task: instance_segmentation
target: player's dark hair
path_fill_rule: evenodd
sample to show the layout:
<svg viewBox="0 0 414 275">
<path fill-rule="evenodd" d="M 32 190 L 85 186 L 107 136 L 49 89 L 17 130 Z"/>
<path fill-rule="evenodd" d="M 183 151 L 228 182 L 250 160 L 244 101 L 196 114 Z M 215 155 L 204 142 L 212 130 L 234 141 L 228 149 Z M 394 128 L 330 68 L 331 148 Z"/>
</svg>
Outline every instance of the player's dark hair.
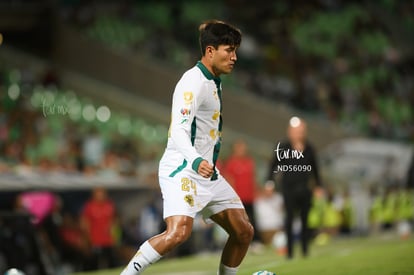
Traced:
<svg viewBox="0 0 414 275">
<path fill-rule="evenodd" d="M 212 20 L 202 23 L 199 27 L 199 42 L 202 56 L 204 56 L 207 46 L 213 46 L 216 50 L 219 45 L 229 45 L 233 46 L 238 47 L 240 46 L 241 40 L 242 35 L 240 30 L 224 22 L 217 20 Z"/>
</svg>

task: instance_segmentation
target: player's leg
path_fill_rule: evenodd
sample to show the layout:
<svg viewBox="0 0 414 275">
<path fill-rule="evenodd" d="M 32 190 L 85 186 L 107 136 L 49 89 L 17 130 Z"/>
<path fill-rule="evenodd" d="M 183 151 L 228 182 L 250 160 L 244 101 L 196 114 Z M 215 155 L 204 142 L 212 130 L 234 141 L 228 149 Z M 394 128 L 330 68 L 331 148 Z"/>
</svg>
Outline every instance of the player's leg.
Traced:
<svg viewBox="0 0 414 275">
<path fill-rule="evenodd" d="M 293 246 L 294 242 L 293 233 L 294 208 L 294 196 L 291 194 L 284 194 L 285 217 L 285 230 L 287 241 L 287 258 L 289 259 L 293 258 Z"/>
<path fill-rule="evenodd" d="M 191 234 L 193 223 L 193 218 L 188 216 L 170 216 L 165 219 L 167 227 L 165 231 L 160 234 L 153 237 L 142 244 L 137 252 L 128 264 L 126 268 L 122 271 L 121 275 L 135 275 L 140 274 L 150 265 L 156 262 L 163 256 L 188 239 Z"/>
<path fill-rule="evenodd" d="M 164 255 L 168 253 L 173 249 L 181 244 L 189 238 L 191 234 L 193 225 L 193 218 L 188 216 L 170 216 L 165 219 L 167 227 L 164 232 L 150 239 L 149 242 L 154 249 L 158 251 L 160 255 Z"/>
<path fill-rule="evenodd" d="M 222 253 L 220 269 L 218 275 L 227 275 L 236 274 L 238 268 L 246 254 L 253 236 L 254 232 L 253 226 L 250 223 L 247 214 L 243 208 L 237 208 L 233 209 L 228 209 L 209 217 L 215 222 L 221 226 L 229 235 L 229 236 Z"/>
<path fill-rule="evenodd" d="M 253 228 L 256 228 L 257 226 L 256 219 L 256 215 L 254 211 L 254 204 L 252 203 L 243 203 L 244 206 L 250 222 L 252 224 Z M 254 232 L 253 239 L 254 242 L 261 242 L 261 239 L 259 234 L 260 233 L 255 230 Z"/>
<path fill-rule="evenodd" d="M 302 253 L 305 258 L 308 254 L 308 247 L 310 235 L 308 224 L 308 217 L 311 205 L 311 193 L 305 193 L 302 197 L 304 198 L 300 200 L 300 209 L 301 229 L 301 242 Z"/>
</svg>

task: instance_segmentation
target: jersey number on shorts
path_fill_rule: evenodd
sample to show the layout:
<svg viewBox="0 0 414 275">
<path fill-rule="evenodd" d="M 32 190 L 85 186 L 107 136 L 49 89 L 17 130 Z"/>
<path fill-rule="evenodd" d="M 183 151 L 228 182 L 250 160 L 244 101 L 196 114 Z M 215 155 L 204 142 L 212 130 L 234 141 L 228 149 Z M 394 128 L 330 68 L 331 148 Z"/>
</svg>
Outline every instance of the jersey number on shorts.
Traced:
<svg viewBox="0 0 414 275">
<path fill-rule="evenodd" d="M 188 192 L 192 189 L 194 193 L 194 195 L 197 195 L 197 192 L 196 183 L 195 183 L 191 180 L 188 178 L 183 178 L 181 179 L 182 187 L 182 191 Z"/>
</svg>

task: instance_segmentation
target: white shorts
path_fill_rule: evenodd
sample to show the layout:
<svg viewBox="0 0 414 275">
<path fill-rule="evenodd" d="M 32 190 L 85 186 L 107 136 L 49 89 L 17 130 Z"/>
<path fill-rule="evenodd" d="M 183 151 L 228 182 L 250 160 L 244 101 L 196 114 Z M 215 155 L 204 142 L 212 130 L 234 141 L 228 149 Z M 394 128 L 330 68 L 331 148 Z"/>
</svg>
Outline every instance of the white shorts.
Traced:
<svg viewBox="0 0 414 275">
<path fill-rule="evenodd" d="M 170 216 L 181 215 L 189 216 L 193 218 L 200 212 L 206 222 L 210 222 L 209 217 L 224 210 L 234 208 L 244 208 L 240 198 L 228 182 L 220 175 L 217 180 L 212 181 L 209 179 L 195 179 L 187 171 L 182 171 L 173 177 L 159 175 L 159 181 L 163 198 L 163 202 L 164 210 L 163 215 L 164 219 Z"/>
</svg>

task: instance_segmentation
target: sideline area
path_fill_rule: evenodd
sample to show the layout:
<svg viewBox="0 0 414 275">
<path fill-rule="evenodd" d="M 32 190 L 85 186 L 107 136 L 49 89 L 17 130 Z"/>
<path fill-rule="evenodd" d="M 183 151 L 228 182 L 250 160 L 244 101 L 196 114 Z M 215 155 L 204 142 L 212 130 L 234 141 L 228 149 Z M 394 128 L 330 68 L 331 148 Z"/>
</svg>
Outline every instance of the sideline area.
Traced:
<svg viewBox="0 0 414 275">
<path fill-rule="evenodd" d="M 414 255 L 414 237 L 404 240 L 395 235 L 389 234 L 368 237 L 359 237 L 341 238 L 335 239 L 326 245 L 322 246 L 313 245 L 311 249 L 311 254 L 309 258 L 303 258 L 298 255 L 292 260 L 289 261 L 280 256 L 277 256 L 272 248 L 267 248 L 261 253 L 257 253 L 249 252 L 240 269 L 240 275 L 251 275 L 254 271 L 267 270 L 274 272 L 278 275 L 297 275 L 301 274 L 314 275 L 326 274 L 345 275 L 355 274 L 374 275 L 381 275 L 398 274 L 403 275 L 414 274 L 414 263 L 411 256 Z M 198 275 L 215 274 L 215 268 L 219 260 L 219 254 L 203 254 L 194 256 L 175 259 L 168 259 L 158 262 L 147 271 L 148 274 L 170 274 Z M 76 275 L 112 275 L 119 274 L 120 269 L 112 269 L 103 271 L 88 273 L 76 273 Z"/>
</svg>

